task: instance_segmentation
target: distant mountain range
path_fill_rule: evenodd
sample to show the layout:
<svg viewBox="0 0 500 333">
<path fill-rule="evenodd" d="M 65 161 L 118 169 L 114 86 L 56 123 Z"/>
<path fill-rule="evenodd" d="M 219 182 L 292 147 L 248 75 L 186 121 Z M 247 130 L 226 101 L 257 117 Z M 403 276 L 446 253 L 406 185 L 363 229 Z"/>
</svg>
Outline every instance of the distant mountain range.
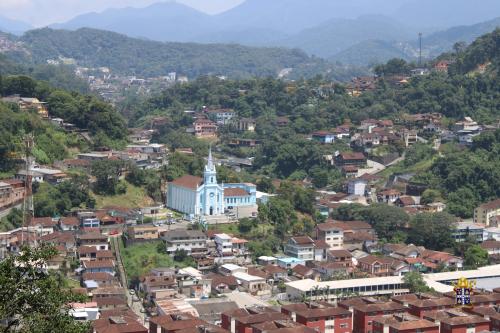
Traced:
<svg viewBox="0 0 500 333">
<path fill-rule="evenodd" d="M 31 25 L 22 21 L 15 20 L 1 16 L 0 17 L 0 31 L 6 32 L 14 34 L 19 35 L 33 28 Z"/>
<path fill-rule="evenodd" d="M 392 58 L 402 58 L 406 60 L 413 61 L 418 59 L 419 51 L 419 43 L 417 39 L 400 40 L 388 40 L 375 39 L 362 41 L 328 58 L 328 60 L 335 62 L 347 63 L 355 65 L 369 65 L 384 62 Z M 463 41 L 467 43 L 471 43 L 480 36 L 490 32 L 500 26 L 500 16 L 498 18 L 477 24 L 466 26 L 458 26 L 423 36 L 422 45 L 422 53 L 424 58 L 432 59 L 444 52 L 450 51 L 456 42 Z"/>
<path fill-rule="evenodd" d="M 345 62 L 365 65 L 375 61 L 386 61 L 387 57 L 400 55 L 406 58 L 414 57 L 414 42 L 419 32 L 424 32 L 427 37 L 433 32 L 459 24 L 475 24 L 493 18 L 500 13 L 500 0 L 483 0 L 479 3 L 469 0 L 352 0 L 348 1 L 326 0 L 248 0 L 238 6 L 220 14 L 209 15 L 177 2 L 160 2 L 144 8 L 109 9 L 101 13 L 91 13 L 79 16 L 67 22 L 51 26 L 58 29 L 75 29 L 86 27 L 115 31 L 129 36 L 161 41 L 209 43 L 235 43 L 252 46 L 279 46 L 304 49 L 309 54 Z M 461 39 L 471 41 L 480 34 L 492 31 L 482 25 L 469 31 L 464 27 L 454 32 L 443 31 L 444 40 L 438 41 L 437 33 L 428 54 L 441 53 L 440 43 L 447 46 Z M 367 51 L 376 53 L 362 54 Z"/>
</svg>

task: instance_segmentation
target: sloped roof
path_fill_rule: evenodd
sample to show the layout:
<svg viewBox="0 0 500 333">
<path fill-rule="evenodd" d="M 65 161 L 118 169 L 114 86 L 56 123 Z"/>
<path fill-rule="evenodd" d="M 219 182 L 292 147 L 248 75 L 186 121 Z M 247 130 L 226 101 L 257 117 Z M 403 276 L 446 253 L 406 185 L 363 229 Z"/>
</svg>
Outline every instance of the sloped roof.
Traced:
<svg viewBox="0 0 500 333">
<path fill-rule="evenodd" d="M 203 179 L 200 177 L 190 175 L 186 175 L 172 181 L 170 183 L 178 186 L 187 188 L 191 189 L 195 189 L 203 183 Z"/>
</svg>

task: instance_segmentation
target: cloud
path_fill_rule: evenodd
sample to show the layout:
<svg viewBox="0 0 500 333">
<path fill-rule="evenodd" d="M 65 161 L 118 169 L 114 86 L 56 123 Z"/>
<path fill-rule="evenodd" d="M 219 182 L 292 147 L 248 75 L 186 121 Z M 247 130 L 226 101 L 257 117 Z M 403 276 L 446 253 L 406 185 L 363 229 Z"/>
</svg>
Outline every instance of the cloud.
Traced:
<svg viewBox="0 0 500 333">
<path fill-rule="evenodd" d="M 1 0 L 0 3 L 0 9 L 3 10 L 17 10 L 30 5 L 31 1 L 29 0 Z"/>
</svg>

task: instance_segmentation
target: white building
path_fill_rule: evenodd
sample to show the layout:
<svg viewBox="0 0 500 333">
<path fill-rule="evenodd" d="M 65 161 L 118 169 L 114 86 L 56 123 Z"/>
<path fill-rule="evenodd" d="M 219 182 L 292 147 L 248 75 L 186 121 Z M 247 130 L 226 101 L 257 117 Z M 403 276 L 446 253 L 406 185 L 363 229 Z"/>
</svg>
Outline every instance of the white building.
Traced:
<svg viewBox="0 0 500 333">
<path fill-rule="evenodd" d="M 302 236 L 300 237 L 294 237 L 290 238 L 285 246 L 285 251 L 284 249 L 285 254 L 289 256 L 307 261 L 314 260 L 314 241 L 310 237 L 306 236 Z"/>
<path fill-rule="evenodd" d="M 330 249 L 339 249 L 343 247 L 344 231 L 341 226 L 337 223 L 333 222 L 322 223 L 317 225 L 316 230 L 316 239 L 325 241 L 329 245 Z"/>
<path fill-rule="evenodd" d="M 226 234 L 222 233 L 223 234 L 216 234 L 214 237 L 214 241 L 216 245 L 217 251 L 220 256 L 232 256 L 233 254 L 233 248 L 232 237 Z"/>
<path fill-rule="evenodd" d="M 206 254 L 207 250 L 207 239 L 206 235 L 202 232 L 198 230 L 190 230 L 179 229 L 166 232 L 163 237 L 166 243 L 166 250 L 168 254 L 173 256 L 177 250 L 185 250 L 188 254 L 193 256 L 197 255 L 202 256 Z"/>
<path fill-rule="evenodd" d="M 362 179 L 353 179 L 348 181 L 348 194 L 362 196 L 364 196 L 366 192 L 366 188 L 368 183 L 366 180 Z"/>
<path fill-rule="evenodd" d="M 226 210 L 237 210 L 241 208 L 256 206 L 256 185 L 247 183 L 218 184 L 216 176 L 216 168 L 212 158 L 211 150 L 210 150 L 203 178 L 187 175 L 168 183 L 167 190 L 167 207 L 186 214 L 191 218 L 199 216 L 219 216 L 225 214 Z"/>
</svg>

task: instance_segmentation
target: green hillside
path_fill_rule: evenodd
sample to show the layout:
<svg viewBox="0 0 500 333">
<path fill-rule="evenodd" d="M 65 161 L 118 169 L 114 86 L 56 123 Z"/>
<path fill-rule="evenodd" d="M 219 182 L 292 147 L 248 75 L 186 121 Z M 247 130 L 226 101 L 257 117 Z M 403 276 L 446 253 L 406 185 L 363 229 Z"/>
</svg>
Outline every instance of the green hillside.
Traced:
<svg viewBox="0 0 500 333">
<path fill-rule="evenodd" d="M 126 139 L 127 131 L 124 119 L 109 105 L 91 96 L 52 87 L 47 82 L 34 80 L 30 77 L 21 75 L 0 76 L 0 97 L 18 94 L 24 97 L 35 97 L 40 100 L 48 103 L 49 112 L 52 117 L 60 117 L 82 129 L 88 130 L 93 139 L 95 146 L 119 147 L 123 145 Z M 0 172 L 8 172 L 15 168 L 17 161 L 22 155 L 22 141 L 25 134 L 32 132 L 35 136 L 35 144 L 34 155 L 39 163 L 49 163 L 66 158 L 72 148 L 82 149 L 90 147 L 76 134 L 68 133 L 44 120 L 35 111 L 25 110 L 20 110 L 17 104 L 0 102 Z"/>
<path fill-rule="evenodd" d="M 170 72 L 176 72 L 191 78 L 203 75 L 224 75 L 236 78 L 255 76 L 275 76 L 284 68 L 295 68 L 318 63 L 323 60 L 308 57 L 302 50 L 277 48 L 261 48 L 249 47 L 233 44 L 209 44 L 205 45 L 190 43 L 165 43 L 132 38 L 112 32 L 84 28 L 76 31 L 54 30 L 46 28 L 27 32 L 20 38 L 31 51 L 32 59 L 35 63 L 44 63 L 48 59 L 53 59 L 62 56 L 75 59 L 79 64 L 90 67 L 107 66 L 117 73 L 127 75 L 154 76 L 165 75 Z"/>
</svg>

